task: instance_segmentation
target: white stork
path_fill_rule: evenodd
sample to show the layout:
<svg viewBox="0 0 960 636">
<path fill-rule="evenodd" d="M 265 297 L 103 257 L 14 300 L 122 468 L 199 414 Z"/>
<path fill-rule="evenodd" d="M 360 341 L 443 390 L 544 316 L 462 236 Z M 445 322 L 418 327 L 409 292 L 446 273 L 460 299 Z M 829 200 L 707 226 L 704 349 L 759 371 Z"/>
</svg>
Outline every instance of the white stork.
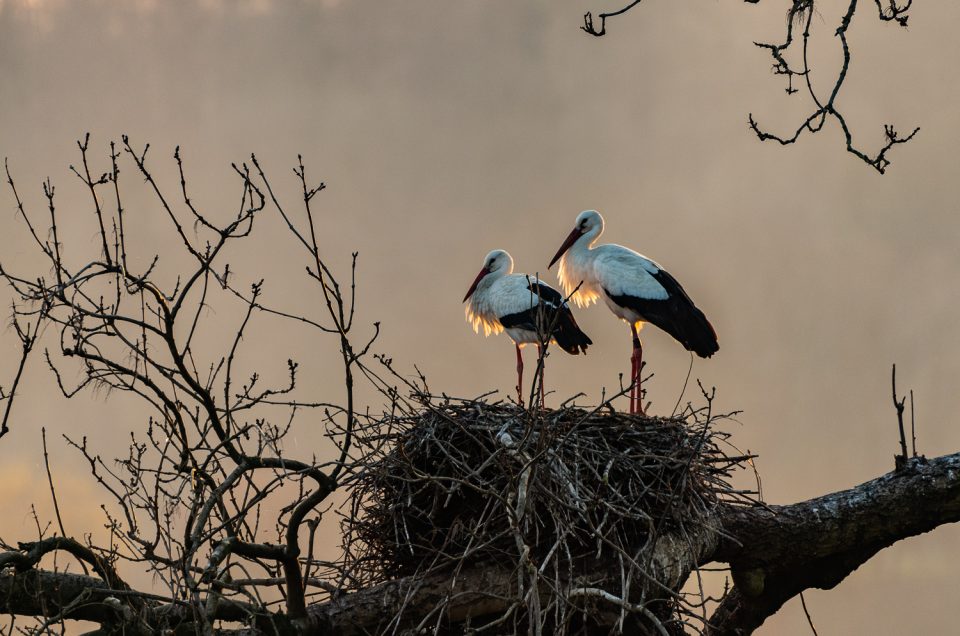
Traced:
<svg viewBox="0 0 960 636">
<path fill-rule="evenodd" d="M 558 291 L 535 277 L 523 274 L 513 274 L 513 259 L 505 250 L 493 250 L 484 258 L 484 265 L 464 297 L 463 302 L 470 301 L 466 307 L 466 317 L 478 334 L 481 328 L 486 336 L 505 331 L 515 343 L 518 379 L 517 389 L 519 400 L 522 405 L 522 378 L 523 366 L 521 346 L 534 342 L 540 350 L 542 340 L 556 343 L 567 352 L 574 355 L 585 351 L 592 342 L 588 336 L 580 330 L 567 303 Z M 543 376 L 541 371 L 540 386 L 541 407 L 544 399 Z M 549 338 L 539 338 L 538 333 L 549 334 Z"/>
<path fill-rule="evenodd" d="M 702 357 L 709 357 L 718 350 L 717 335 L 702 311 L 698 309 L 679 283 L 655 262 L 628 248 L 613 244 L 593 246 L 604 230 L 604 220 L 596 210 L 586 210 L 577 215 L 575 226 L 550 263 L 549 268 L 560 259 L 558 276 L 563 289 L 581 307 L 588 306 L 601 298 L 615 315 L 630 324 L 633 341 L 630 405 L 630 413 L 643 413 L 639 389 L 642 360 L 642 346 L 638 333 L 644 322 L 650 322 L 665 331 L 691 351 Z"/>
</svg>

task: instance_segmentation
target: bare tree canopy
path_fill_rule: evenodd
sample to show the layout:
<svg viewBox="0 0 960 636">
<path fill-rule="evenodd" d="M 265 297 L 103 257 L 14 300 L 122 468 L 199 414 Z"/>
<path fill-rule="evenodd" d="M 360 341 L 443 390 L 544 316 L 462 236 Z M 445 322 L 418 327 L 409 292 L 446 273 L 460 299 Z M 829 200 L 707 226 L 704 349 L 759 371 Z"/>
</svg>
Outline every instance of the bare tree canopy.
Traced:
<svg viewBox="0 0 960 636">
<path fill-rule="evenodd" d="M 98 389 L 134 396 L 152 411 L 146 425 L 131 431 L 128 455 L 105 461 L 84 436 L 67 438 L 101 488 L 110 541 L 99 546 L 84 532 L 67 535 L 62 521 L 42 527 L 36 539 L 0 545 L 0 611 L 10 616 L 8 632 L 61 632 L 76 619 L 98 624 L 95 633 L 391 634 L 396 633 L 751 633 L 787 601 L 810 588 L 830 589 L 887 545 L 960 519 L 960 454 L 928 460 L 907 449 L 904 400 L 892 386 L 902 445 L 895 471 L 851 489 L 782 507 L 764 504 L 758 487 L 733 486 L 738 473 L 751 472 L 753 455 L 740 452 L 722 426 L 730 414 L 715 413 L 713 389 L 661 419 L 617 413 L 610 402 L 631 387 L 585 411 L 568 401 L 556 410 L 527 409 L 490 398 L 459 399 L 430 391 L 423 375 L 397 372 L 392 358 L 372 352 L 380 325 L 356 323 L 356 252 L 344 278 L 323 256 L 330 241 L 315 203 L 325 186 L 311 180 L 301 159 L 295 167 L 297 205 L 289 207 L 256 157 L 234 167 L 238 193 L 230 213 L 201 211 L 192 199 L 180 148 L 172 154 L 178 183 L 172 192 L 161 186 L 148 159 L 149 145 L 112 144 L 101 169 L 87 137 L 78 144 L 80 163 L 72 170 L 90 196 L 86 219 L 96 238 L 89 254 L 66 249 L 53 182 L 44 182 L 45 212 L 29 211 L 7 164 L 7 187 L 44 266 L 24 272 L 0 262 L 0 274 L 15 295 L 11 319 L 23 356 L 8 361 L 3 434 L 17 426 L 18 389 L 26 364 L 45 363 L 66 398 Z M 255 331 L 293 323 L 333 342 L 343 380 L 338 402 L 324 400 L 302 385 L 296 360 L 258 360 L 255 369 L 241 371 L 240 352 Z M 318 315 L 297 314 L 263 300 L 269 280 L 240 281 L 227 259 L 257 259 L 254 227 L 271 221 L 284 229 L 320 299 Z M 125 196 L 139 182 L 158 206 L 188 265 L 169 269 L 173 254 L 130 251 L 139 227 L 130 223 Z M 323 426 L 336 449 L 331 459 L 300 455 L 292 436 L 303 426 Z M 340 524 L 343 551 L 335 561 L 316 557 L 320 524 Z M 733 583 L 715 596 L 701 582 L 701 571 L 721 565 Z M 150 589 L 130 586 L 128 574 L 139 569 L 153 575 Z M 357 383 L 373 390 L 380 404 L 358 405 Z M 282 382 L 265 380 L 280 367 Z M 57 486 L 47 465 L 53 501 Z"/>
<path fill-rule="evenodd" d="M 301 218 L 289 217 L 255 158 L 234 168 L 241 187 L 235 215 L 221 224 L 200 212 L 191 200 L 179 148 L 174 153 L 181 189 L 173 195 L 163 192 L 148 166 L 149 144 L 136 150 L 125 136 L 120 147 L 111 143 L 107 171 L 93 169 L 88 137 L 78 144 L 82 165 L 72 171 L 90 191 L 92 223 L 100 238 L 98 253 L 73 264 L 64 257 L 53 184 L 44 183 L 49 216 L 41 222 L 25 208 L 8 165 L 6 176 L 21 218 L 49 267 L 49 274 L 18 274 L 4 267 L 0 272 L 17 296 L 12 319 L 25 351 L 4 406 L 8 415 L 15 407 L 16 388 L 38 332 L 53 337 L 43 356 L 66 398 L 92 388 L 132 393 L 154 410 L 145 430 L 133 433 L 128 456 L 109 463 L 89 448 L 86 437 L 67 440 L 88 461 L 90 470 L 119 515 L 108 517 L 116 544 L 97 549 L 60 536 L 22 545 L 0 561 L 18 572 L 30 571 L 49 551 L 65 550 L 94 569 L 123 611 L 94 619 L 148 634 L 162 625 L 190 622 L 192 628 L 208 630 L 222 613 L 257 623 L 277 621 L 259 589 L 281 585 L 285 602 L 284 625 L 306 622 L 307 595 L 318 575 L 326 579 L 333 564 L 320 563 L 301 550 L 301 533 L 312 536 L 321 513 L 316 510 L 334 491 L 351 462 L 352 431 L 358 419 L 354 403 L 354 378 L 378 333 L 372 324 L 362 347 L 354 348 L 354 268 L 343 286 L 321 257 L 311 204 L 324 185 L 310 185 L 301 162 L 295 170 L 301 184 Z M 295 321 L 337 340 L 344 374 L 343 401 L 338 404 L 298 399 L 298 362 L 285 360 L 286 383 L 266 386 L 258 370 L 239 378 L 234 363 L 256 314 Z M 319 317 L 295 316 L 261 303 L 263 280 L 237 285 L 224 255 L 233 244 L 247 239 L 269 204 L 287 225 L 295 246 L 306 253 L 306 273 L 318 286 L 326 311 Z M 160 253 L 144 260 L 128 251 L 130 228 L 120 184 L 123 159 L 140 175 L 160 206 L 194 266 L 164 281 Z M 338 443 L 339 457 L 332 461 L 287 457 L 282 442 L 304 413 L 314 413 Z M 239 322 L 220 355 L 210 360 L 205 356 L 205 320 L 210 306 L 231 307 Z M 132 594 L 116 570 L 118 560 L 144 564 L 158 579 L 164 596 L 147 598 Z M 272 528 L 259 518 L 262 505 L 276 495 L 289 497 Z M 48 617 L 57 620 L 71 618 L 74 604 L 84 606 L 78 618 L 92 613 L 84 592 Z M 68 385 L 63 367 L 78 363 L 81 381 Z M 237 592 L 221 604 L 217 595 L 226 590 Z M 167 607 L 156 609 L 157 598 L 164 598 Z M 6 583 L 20 585 L 16 576 Z"/>
<path fill-rule="evenodd" d="M 884 125 L 884 143 L 880 149 L 871 154 L 854 143 L 853 134 L 847 120 L 837 106 L 837 98 L 846 79 L 852 57 L 847 35 L 858 8 L 858 0 L 849 0 L 847 7 L 834 31 L 834 35 L 840 42 L 842 64 L 825 92 L 816 90 L 812 79 L 811 46 L 812 25 L 822 5 L 812 0 L 790 0 L 786 18 L 786 33 L 781 43 L 755 42 L 756 46 L 767 51 L 773 59 L 772 73 L 787 77 L 786 94 L 804 93 L 811 103 L 812 111 L 796 128 L 792 134 L 779 134 L 771 132 L 760 125 L 751 112 L 748 117 L 750 128 L 761 141 L 774 141 L 785 146 L 795 143 L 805 131 L 813 134 L 821 131 L 829 120 L 835 121 L 841 129 L 847 151 L 883 174 L 891 163 L 886 154 L 895 146 L 912 140 L 920 130 L 918 126 L 905 136 L 901 135 L 893 125 Z M 878 19 L 907 28 L 912 0 L 874 0 Z M 642 0 L 633 0 L 617 10 L 598 14 L 599 24 L 598 28 L 590 11 L 585 14 L 582 30 L 593 36 L 600 37 L 606 34 L 606 21 L 623 15 L 640 5 Z M 743 0 L 751 4 L 758 4 L 761 0 Z"/>
</svg>

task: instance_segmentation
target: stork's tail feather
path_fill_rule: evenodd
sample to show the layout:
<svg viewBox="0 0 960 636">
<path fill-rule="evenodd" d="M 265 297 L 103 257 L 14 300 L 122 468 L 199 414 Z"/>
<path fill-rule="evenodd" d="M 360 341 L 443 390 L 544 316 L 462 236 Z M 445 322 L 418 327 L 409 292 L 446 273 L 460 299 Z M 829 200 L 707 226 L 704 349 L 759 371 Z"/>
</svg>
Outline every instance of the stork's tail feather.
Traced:
<svg viewBox="0 0 960 636">
<path fill-rule="evenodd" d="M 717 334 L 711 324 L 702 312 L 693 305 L 683 318 L 676 323 L 677 333 L 673 335 L 684 345 L 686 349 L 695 353 L 702 358 L 710 357 L 719 350 Z"/>
<path fill-rule="evenodd" d="M 557 317 L 557 323 L 554 331 L 553 336 L 559 346 L 568 353 L 576 355 L 582 352 L 585 353 L 588 346 L 593 344 L 591 339 L 580 329 L 575 320 L 572 313 L 568 308 L 564 308 Z"/>
</svg>

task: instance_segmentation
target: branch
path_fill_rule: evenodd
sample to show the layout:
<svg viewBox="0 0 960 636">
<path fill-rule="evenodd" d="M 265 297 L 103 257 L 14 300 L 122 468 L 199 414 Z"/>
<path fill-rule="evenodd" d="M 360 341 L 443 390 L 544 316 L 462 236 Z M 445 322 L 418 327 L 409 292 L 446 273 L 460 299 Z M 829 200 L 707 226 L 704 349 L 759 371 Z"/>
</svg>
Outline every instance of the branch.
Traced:
<svg viewBox="0 0 960 636">
<path fill-rule="evenodd" d="M 784 137 L 764 131 L 750 113 L 748 120 L 751 129 L 761 141 L 773 140 L 782 145 L 794 144 L 805 130 L 812 134 L 821 131 L 827 118 L 832 116 L 841 127 L 847 150 L 883 175 L 890 164 L 887 154 L 894 146 L 908 142 L 919 132 L 919 126 L 906 136 L 901 136 L 892 125 L 884 125 L 885 143 L 875 155 L 871 156 L 855 146 L 852 133 L 844 117 L 836 106 L 836 99 L 846 79 L 851 60 L 851 53 L 847 38 L 847 33 L 857 8 L 857 0 L 850 0 L 846 11 L 834 33 L 840 40 L 842 51 L 842 66 L 830 89 L 829 98 L 823 101 L 814 90 L 810 77 L 811 73 L 808 52 L 812 18 L 815 10 L 813 0 L 792 0 L 792 5 L 788 12 L 786 38 L 783 44 L 755 43 L 758 47 L 769 50 L 774 61 L 773 72 L 778 75 L 785 75 L 788 80 L 787 94 L 799 92 L 793 86 L 794 75 L 804 78 L 806 92 L 816 108 L 796 129 L 790 137 Z M 905 27 L 908 20 L 906 14 L 913 1 L 909 0 L 900 8 L 894 0 L 890 0 L 888 12 L 884 10 L 879 0 L 875 0 L 881 21 L 895 21 Z M 802 34 L 802 68 L 796 71 L 786 60 L 784 55 L 794 42 L 793 29 L 795 23 L 802 23 L 804 27 Z"/>
<path fill-rule="evenodd" d="M 20 616 L 55 616 L 61 613 L 64 619 L 77 619 L 103 623 L 115 620 L 117 615 L 104 601 L 111 595 L 112 589 L 103 581 L 95 577 L 73 574 L 34 570 L 24 572 L 0 574 L 0 612 Z"/>
<path fill-rule="evenodd" d="M 836 98 L 846 79 L 851 60 L 851 54 L 847 39 L 847 32 L 857 8 L 857 0 L 848 0 L 849 4 L 834 34 L 840 40 L 842 51 L 842 66 L 830 88 L 829 98 L 824 100 L 813 90 L 808 52 L 812 18 L 814 14 L 814 0 L 791 0 L 787 14 L 785 39 L 781 44 L 756 42 L 756 46 L 768 51 L 773 59 L 773 73 L 787 77 L 786 91 L 789 96 L 801 92 L 794 85 L 794 77 L 802 78 L 805 90 L 813 105 L 813 112 L 799 124 L 791 135 L 782 136 L 763 130 L 750 113 L 748 119 L 750 128 L 762 142 L 772 140 L 782 145 L 790 145 L 796 142 L 804 131 L 815 133 L 821 131 L 827 119 L 832 116 L 841 127 L 846 146 L 846 150 L 882 174 L 890 164 L 887 154 L 893 147 L 910 141 L 920 130 L 916 127 L 904 137 L 891 125 L 884 125 L 884 145 L 872 156 L 855 145 L 848 124 L 836 105 Z M 894 22 L 906 28 L 912 0 L 904 0 L 901 5 L 895 0 L 874 0 L 880 21 Z M 581 30 L 597 38 L 606 34 L 606 19 L 622 15 L 639 5 L 641 0 L 633 0 L 620 9 L 612 12 L 598 14 L 600 26 L 596 29 L 592 12 L 586 12 Z M 794 25 L 803 25 L 801 41 L 801 67 L 793 67 L 786 57 L 795 42 Z M 743 0 L 751 4 L 758 4 L 760 0 Z"/>
<path fill-rule="evenodd" d="M 415 626 L 426 617 L 439 614 L 445 623 L 459 623 L 470 620 L 476 628 L 497 616 L 509 611 L 518 592 L 516 571 L 498 564 L 485 563 L 461 572 L 454 578 L 446 571 L 406 577 L 338 597 L 326 603 L 311 606 L 309 613 L 314 629 L 343 636 L 358 636 L 370 633 L 382 633 Z M 603 580 L 607 576 L 595 574 L 593 580 Z M 571 589 L 573 596 L 577 596 L 577 589 Z"/>
<path fill-rule="evenodd" d="M 960 521 L 960 453 L 929 460 L 910 459 L 903 468 L 850 489 L 791 505 L 744 509 L 727 509 L 722 520 L 723 529 L 733 538 L 723 542 L 713 559 L 731 564 L 735 585 L 716 611 L 711 622 L 713 635 L 751 633 L 789 599 L 808 588 L 831 589 L 879 551 L 903 539 L 924 533 L 944 524 Z"/>
<path fill-rule="evenodd" d="M 26 363 L 35 343 L 40 323 L 31 331 L 29 324 L 26 329 L 22 329 L 18 321 L 14 319 L 13 324 L 22 344 L 22 353 L 15 376 L 9 391 L 5 393 L 0 386 L 0 401 L 6 401 L 0 423 L 0 438 L 10 431 L 8 423 L 15 397 Z M 2 267 L 0 267 L 0 275 L 2 275 Z"/>
<path fill-rule="evenodd" d="M 502 563 L 480 563 L 460 572 L 453 578 L 448 570 L 406 577 L 355 592 L 309 608 L 309 614 L 314 627 L 344 636 L 377 633 L 396 627 L 412 626 L 432 614 L 440 612 L 446 621 L 456 623 L 471 619 L 478 628 L 483 622 L 483 617 L 491 618 L 509 611 L 518 595 L 517 570 Z M 616 622 L 625 603 L 645 617 L 649 614 L 648 605 L 663 609 L 665 596 L 671 599 L 672 591 L 679 590 L 696 564 L 705 560 L 716 548 L 720 537 L 714 532 L 700 532 L 681 537 L 670 533 L 659 536 L 652 548 L 636 547 L 641 551 L 637 559 L 648 562 L 649 578 L 633 582 L 631 597 L 647 599 L 646 605 L 627 603 L 611 594 L 607 599 L 610 603 L 609 624 Z M 569 573 L 569 578 L 558 582 L 564 586 L 566 602 L 573 604 L 578 597 L 596 597 L 596 593 L 584 593 L 585 589 L 598 590 L 605 586 L 618 589 L 621 573 L 619 560 L 609 557 L 584 564 L 578 571 Z M 544 586 L 539 592 L 545 604 L 556 592 Z"/>
<path fill-rule="evenodd" d="M 132 636 L 174 632 L 164 630 L 179 626 L 186 629 L 175 633 L 191 633 L 190 627 L 195 619 L 193 608 L 183 601 L 175 601 L 153 594 L 112 588 L 99 578 L 84 575 L 40 570 L 29 570 L 24 572 L 0 574 L 0 613 L 19 616 L 54 617 L 65 620 L 86 620 L 102 625 L 123 625 L 120 632 Z M 249 623 L 256 625 L 249 633 L 260 634 L 290 634 L 294 631 L 284 616 L 229 599 L 218 598 L 214 618 L 223 621 Z M 139 616 L 130 611 L 128 603 L 135 600 L 144 608 Z"/>
<path fill-rule="evenodd" d="M 600 29 L 596 31 L 593 21 L 592 12 L 587 12 L 584 16 L 584 24 L 580 29 L 591 35 L 598 37 L 603 36 L 606 32 L 606 18 L 615 17 L 624 14 L 639 4 L 642 0 L 634 0 L 617 11 L 599 14 L 600 22 Z"/>
</svg>

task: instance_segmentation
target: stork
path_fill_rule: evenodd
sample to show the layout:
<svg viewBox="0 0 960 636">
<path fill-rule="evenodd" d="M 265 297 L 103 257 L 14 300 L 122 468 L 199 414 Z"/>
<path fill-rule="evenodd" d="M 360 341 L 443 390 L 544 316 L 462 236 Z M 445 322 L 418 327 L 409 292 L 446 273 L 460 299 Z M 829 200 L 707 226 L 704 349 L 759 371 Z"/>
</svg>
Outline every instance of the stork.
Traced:
<svg viewBox="0 0 960 636">
<path fill-rule="evenodd" d="M 555 342 L 568 353 L 575 355 L 586 350 L 592 341 L 578 326 L 569 307 L 560 292 L 533 276 L 512 273 L 514 264 L 512 257 L 505 250 L 492 250 L 484 259 L 483 266 L 462 301 L 469 302 L 466 307 L 466 317 L 478 334 L 481 328 L 487 336 L 505 331 L 515 343 L 518 376 L 517 385 L 518 398 L 522 405 L 522 383 L 523 363 L 521 349 L 525 344 L 536 343 L 542 359 L 541 345 L 547 342 Z M 544 400 L 543 377 L 541 369 L 540 388 L 541 408 Z"/>
<path fill-rule="evenodd" d="M 558 275 L 562 287 L 578 306 L 585 307 L 602 299 L 615 315 L 630 324 L 632 338 L 630 412 L 643 414 L 639 387 L 642 362 L 642 345 L 638 333 L 644 322 L 649 322 L 663 330 L 700 357 L 709 357 L 718 350 L 717 335 L 702 311 L 698 309 L 679 283 L 657 263 L 628 248 L 614 244 L 594 245 L 604 230 L 604 220 L 596 210 L 586 210 L 577 215 L 575 226 L 550 262 L 549 268 L 560 259 Z"/>
</svg>

